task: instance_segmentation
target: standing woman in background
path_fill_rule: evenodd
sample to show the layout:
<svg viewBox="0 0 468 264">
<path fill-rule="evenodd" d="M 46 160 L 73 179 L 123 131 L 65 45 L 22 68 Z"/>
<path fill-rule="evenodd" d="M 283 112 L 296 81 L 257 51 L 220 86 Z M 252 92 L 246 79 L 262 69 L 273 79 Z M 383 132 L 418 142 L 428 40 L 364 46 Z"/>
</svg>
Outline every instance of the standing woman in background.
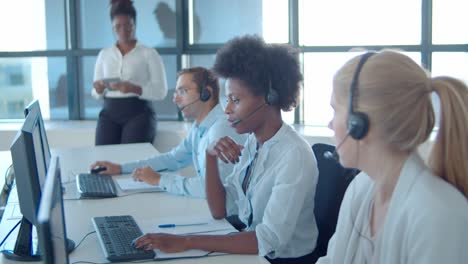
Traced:
<svg viewBox="0 0 468 264">
<path fill-rule="evenodd" d="M 147 142 L 153 143 L 156 132 L 156 115 L 151 101 L 164 99 L 167 93 L 167 85 L 164 66 L 160 57 L 154 48 L 148 48 L 137 42 L 135 35 L 136 11 L 131 0 L 112 0 L 110 15 L 113 27 L 113 31 L 117 37 L 116 45 L 101 50 L 96 61 L 92 94 L 96 98 L 104 98 L 104 106 L 100 113 L 96 131 L 95 145 Z"/>
<path fill-rule="evenodd" d="M 329 126 L 335 133 L 335 140 L 341 144 L 337 149 L 342 166 L 357 168 L 362 171 L 349 186 L 342 203 L 335 233 L 329 242 L 327 256 L 319 259 L 318 264 L 345 263 L 414 264 L 467 263 L 468 257 L 468 137 L 468 88 L 460 81 L 450 77 L 429 78 L 424 70 L 407 56 L 397 52 L 385 51 L 377 53 L 369 53 L 353 58 L 338 71 L 334 78 L 331 103 L 335 114 Z M 431 98 L 433 91 L 438 95 L 440 102 L 440 123 L 428 163 L 424 162 L 418 154 L 418 147 L 428 139 L 434 127 L 435 119 Z"/>
</svg>

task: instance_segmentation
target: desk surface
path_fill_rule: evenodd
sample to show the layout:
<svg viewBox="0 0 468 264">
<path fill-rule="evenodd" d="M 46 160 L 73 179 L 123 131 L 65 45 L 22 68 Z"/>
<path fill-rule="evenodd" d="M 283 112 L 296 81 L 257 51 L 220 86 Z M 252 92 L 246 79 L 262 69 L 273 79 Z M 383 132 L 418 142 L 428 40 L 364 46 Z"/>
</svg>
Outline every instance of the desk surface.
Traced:
<svg viewBox="0 0 468 264">
<path fill-rule="evenodd" d="M 138 223 L 153 221 L 157 223 L 159 218 L 193 216 L 205 216 L 210 217 L 209 209 L 205 200 L 172 195 L 167 193 L 143 193 L 108 199 L 86 200 L 78 200 L 66 197 L 72 194 L 77 189 L 73 183 L 68 186 L 64 185 L 66 192 L 64 196 L 65 217 L 68 237 L 77 243 L 88 233 L 94 230 L 90 218 L 95 216 L 118 215 L 128 214 L 133 216 Z M 98 159 L 104 159 L 119 162 L 141 159 L 159 153 L 149 144 L 132 144 L 130 145 L 120 145 L 64 149 L 54 151 L 60 158 L 62 177 L 64 182 L 68 180 L 66 174 L 72 175 L 78 172 L 87 171 L 89 164 Z M 95 233 L 86 238 L 78 248 L 70 254 L 70 263 L 81 261 L 87 261 L 101 263 L 106 261 Z M 268 263 L 264 258 L 254 255 L 225 255 L 198 259 L 190 259 L 170 260 L 170 264 L 187 263 L 237 263 Z M 3 218 L 0 228 L 0 237 L 3 237 L 18 220 Z M 15 202 L 9 200 L 5 214 L 15 206 Z M 0 263 L 17 263 L 8 260 L 1 256 Z M 17 236 L 13 233 L 12 239 Z"/>
</svg>

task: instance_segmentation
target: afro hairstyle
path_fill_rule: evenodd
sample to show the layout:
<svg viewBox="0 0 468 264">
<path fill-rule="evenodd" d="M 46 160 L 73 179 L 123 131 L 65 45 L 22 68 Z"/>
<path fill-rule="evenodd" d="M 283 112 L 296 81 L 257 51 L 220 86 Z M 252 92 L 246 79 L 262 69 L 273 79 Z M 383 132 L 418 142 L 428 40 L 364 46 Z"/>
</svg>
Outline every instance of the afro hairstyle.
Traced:
<svg viewBox="0 0 468 264">
<path fill-rule="evenodd" d="M 239 80 L 245 84 L 255 96 L 261 95 L 266 96 L 269 90 L 271 83 L 271 88 L 277 91 L 279 98 L 278 107 L 284 111 L 288 111 L 297 106 L 301 83 L 303 79 L 299 61 L 298 50 L 287 44 L 266 44 L 262 38 L 254 35 L 247 35 L 245 36 L 237 37 L 227 42 L 217 53 L 213 69 L 216 74 L 223 78 L 227 79 L 231 78 Z"/>
</svg>

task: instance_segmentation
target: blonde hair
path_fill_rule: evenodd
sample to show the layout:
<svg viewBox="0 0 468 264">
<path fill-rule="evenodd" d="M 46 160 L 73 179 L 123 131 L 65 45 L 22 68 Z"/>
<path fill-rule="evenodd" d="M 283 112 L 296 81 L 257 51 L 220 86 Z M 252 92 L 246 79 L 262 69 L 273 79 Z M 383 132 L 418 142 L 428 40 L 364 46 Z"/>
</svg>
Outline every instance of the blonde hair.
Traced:
<svg viewBox="0 0 468 264">
<path fill-rule="evenodd" d="M 468 196 L 468 164 L 464 161 L 468 159 L 468 143 L 466 138 L 468 134 L 468 88 L 462 82 L 450 77 L 439 77 L 431 80 L 426 71 L 408 57 L 398 52 L 385 50 L 370 57 L 363 67 L 359 77 L 359 83 L 354 102 L 354 110 L 366 113 L 369 117 L 370 122 L 369 126 L 379 134 L 386 144 L 397 150 L 409 152 L 415 151 L 417 147 L 428 139 L 434 127 L 435 117 L 431 97 L 433 90 L 440 96 L 441 110 L 440 126 L 437 137 L 430 155 L 429 166 L 435 174 L 441 177 Z M 334 78 L 334 91 L 336 99 L 341 103 L 347 104 L 350 84 L 354 73 L 361 56 L 357 56 L 346 63 L 336 74 Z"/>
<path fill-rule="evenodd" d="M 431 151 L 429 158 L 429 165 L 436 175 L 440 175 L 441 177 L 455 186 L 468 197 L 468 165 L 467 161 L 468 155 L 468 93 L 468 87 L 462 82 L 456 79 L 450 77 L 444 76 L 431 79 L 431 85 L 440 98 L 441 106 L 441 116 L 438 134 Z"/>
</svg>

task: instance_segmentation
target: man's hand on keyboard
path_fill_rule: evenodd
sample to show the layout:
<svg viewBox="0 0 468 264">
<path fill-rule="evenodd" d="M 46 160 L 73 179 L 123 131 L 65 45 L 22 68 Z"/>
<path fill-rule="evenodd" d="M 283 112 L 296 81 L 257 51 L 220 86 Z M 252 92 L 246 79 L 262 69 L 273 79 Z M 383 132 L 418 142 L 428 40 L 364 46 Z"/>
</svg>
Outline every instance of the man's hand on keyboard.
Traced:
<svg viewBox="0 0 468 264">
<path fill-rule="evenodd" d="M 98 173 L 100 174 L 111 175 L 120 174 L 122 173 L 122 169 L 121 165 L 107 161 L 97 161 L 90 165 L 89 169 L 91 170 L 96 167 L 104 167 L 107 169 L 100 172 Z"/>
<path fill-rule="evenodd" d="M 134 242 L 135 247 L 146 250 L 157 249 L 161 250 L 161 251 L 169 253 L 173 253 L 180 252 L 188 250 L 188 241 L 189 237 L 181 235 L 175 235 L 159 233 L 151 233 L 143 235 L 136 240 Z"/>
</svg>

